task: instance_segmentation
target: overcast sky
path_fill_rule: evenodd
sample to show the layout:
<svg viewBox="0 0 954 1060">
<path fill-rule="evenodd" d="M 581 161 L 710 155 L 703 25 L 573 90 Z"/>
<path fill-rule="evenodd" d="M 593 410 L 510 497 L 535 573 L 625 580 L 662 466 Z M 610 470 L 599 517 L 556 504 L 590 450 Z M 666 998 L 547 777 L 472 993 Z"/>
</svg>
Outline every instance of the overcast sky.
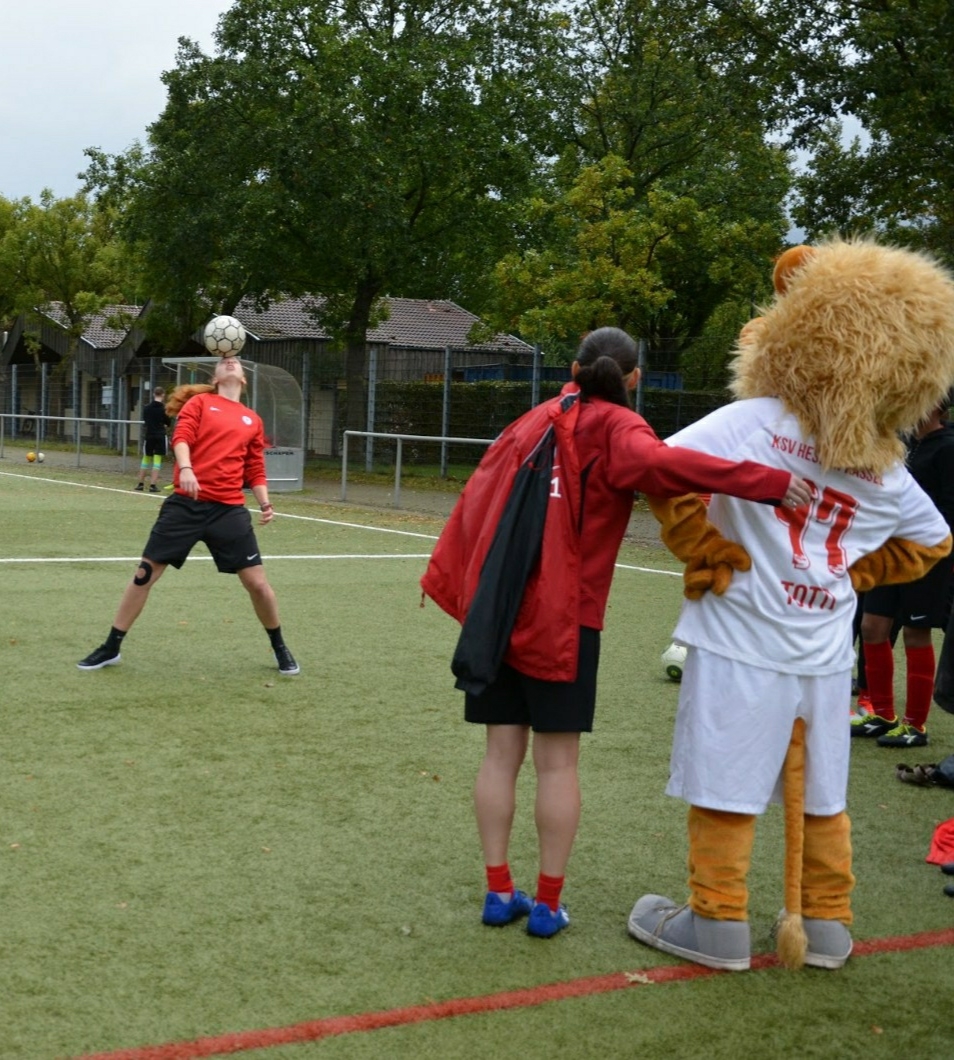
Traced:
<svg viewBox="0 0 954 1060">
<path fill-rule="evenodd" d="M 173 68 L 180 35 L 197 41 L 208 54 L 212 52 L 212 33 L 220 15 L 231 6 L 230 0 L 2 0 L 0 21 L 3 31 L 3 86 L 0 90 L 0 195 L 12 200 L 28 196 L 35 201 L 46 186 L 60 199 L 75 194 L 81 187 L 76 175 L 87 166 L 83 150 L 94 146 L 114 155 L 124 151 L 136 140 L 145 140 L 147 126 L 157 118 L 165 106 L 165 87 L 160 80 L 161 72 Z"/>
</svg>

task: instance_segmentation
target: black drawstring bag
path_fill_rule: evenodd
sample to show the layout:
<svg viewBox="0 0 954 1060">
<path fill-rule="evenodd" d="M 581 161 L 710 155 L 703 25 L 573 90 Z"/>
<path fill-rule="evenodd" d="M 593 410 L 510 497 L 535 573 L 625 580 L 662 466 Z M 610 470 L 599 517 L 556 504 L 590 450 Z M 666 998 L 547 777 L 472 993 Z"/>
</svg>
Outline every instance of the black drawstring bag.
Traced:
<svg viewBox="0 0 954 1060">
<path fill-rule="evenodd" d="M 480 695 L 495 678 L 506 651 L 528 579 L 539 559 L 551 485 L 556 444 L 554 430 L 551 425 L 516 472 L 512 486 L 483 564 L 477 587 L 463 624 L 451 665 L 452 672 L 456 678 L 455 687 L 473 695 Z"/>
</svg>

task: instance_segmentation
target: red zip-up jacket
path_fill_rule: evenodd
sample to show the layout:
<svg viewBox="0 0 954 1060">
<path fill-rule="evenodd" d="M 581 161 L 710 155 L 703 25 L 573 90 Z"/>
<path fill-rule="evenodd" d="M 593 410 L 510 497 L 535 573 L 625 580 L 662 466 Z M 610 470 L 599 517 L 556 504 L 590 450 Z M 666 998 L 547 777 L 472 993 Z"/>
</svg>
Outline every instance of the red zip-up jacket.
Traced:
<svg viewBox="0 0 954 1060">
<path fill-rule="evenodd" d="M 635 491 L 657 496 L 677 496 L 691 492 L 720 492 L 755 501 L 780 504 L 790 483 L 790 473 L 749 461 L 737 463 L 665 444 L 640 415 L 627 408 L 596 398 L 577 401 L 565 415 L 560 412 L 561 397 L 579 391 L 575 383 L 568 383 L 560 396 L 537 406 L 507 427 L 491 446 L 466 485 L 433 552 L 420 586 L 449 615 L 463 623 L 481 573 L 485 557 L 517 470 L 552 422 L 558 441 L 539 564 L 527 583 L 505 660 L 528 676 L 557 681 L 575 680 L 580 626 L 602 629 L 617 554 L 632 512 Z"/>
</svg>

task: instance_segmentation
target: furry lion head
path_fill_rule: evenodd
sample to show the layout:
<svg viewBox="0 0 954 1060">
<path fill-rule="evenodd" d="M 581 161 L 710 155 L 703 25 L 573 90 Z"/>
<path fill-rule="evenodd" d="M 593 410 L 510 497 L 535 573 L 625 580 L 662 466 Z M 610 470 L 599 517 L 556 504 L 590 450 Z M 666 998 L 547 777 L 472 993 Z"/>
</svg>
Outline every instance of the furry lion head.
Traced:
<svg viewBox="0 0 954 1060">
<path fill-rule="evenodd" d="M 776 275 L 777 298 L 737 344 L 731 389 L 740 398 L 775 396 L 796 416 L 804 433 L 813 436 L 821 464 L 827 468 L 851 468 L 882 472 L 905 455 L 899 434 L 911 430 L 931 412 L 954 382 L 954 275 L 923 253 L 880 245 L 871 239 L 832 240 L 789 257 L 782 284 Z"/>
</svg>

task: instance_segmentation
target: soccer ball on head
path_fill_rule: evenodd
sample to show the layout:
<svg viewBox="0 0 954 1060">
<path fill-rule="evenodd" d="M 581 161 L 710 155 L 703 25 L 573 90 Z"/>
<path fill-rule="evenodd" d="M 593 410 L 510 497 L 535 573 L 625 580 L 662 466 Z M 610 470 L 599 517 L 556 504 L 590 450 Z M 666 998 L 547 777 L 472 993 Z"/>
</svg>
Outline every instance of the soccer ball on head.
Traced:
<svg viewBox="0 0 954 1060">
<path fill-rule="evenodd" d="M 681 681 L 687 651 L 686 647 L 672 642 L 667 649 L 662 653 L 661 658 L 665 668 L 665 673 L 670 680 L 677 682 Z"/>
<path fill-rule="evenodd" d="M 227 315 L 220 315 L 211 319 L 204 328 L 204 344 L 210 353 L 225 357 L 238 355 L 246 342 L 246 331 L 241 322 L 234 317 Z"/>
</svg>

